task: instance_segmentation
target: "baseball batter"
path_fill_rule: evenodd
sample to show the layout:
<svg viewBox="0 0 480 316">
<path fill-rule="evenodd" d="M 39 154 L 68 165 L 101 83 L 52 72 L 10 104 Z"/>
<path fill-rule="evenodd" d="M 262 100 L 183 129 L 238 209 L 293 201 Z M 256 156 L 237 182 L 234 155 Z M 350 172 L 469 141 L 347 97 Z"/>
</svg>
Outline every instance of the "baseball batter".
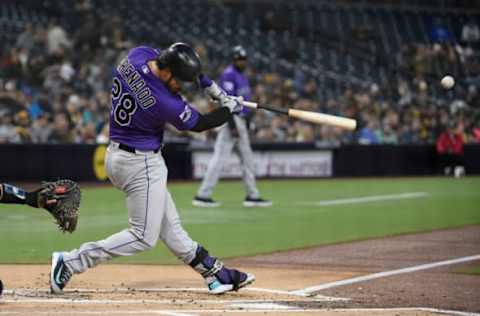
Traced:
<svg viewBox="0 0 480 316">
<path fill-rule="evenodd" d="M 255 168 L 253 154 L 250 143 L 247 124 L 247 116 L 252 113 L 246 107 L 238 115 L 234 115 L 220 130 L 215 143 L 213 156 L 209 163 L 207 170 L 200 187 L 192 202 L 193 206 L 206 207 L 217 207 L 221 204 L 211 198 L 214 188 L 218 182 L 225 157 L 230 156 L 233 148 L 236 148 L 240 158 L 242 167 L 242 177 L 246 191 L 246 197 L 243 203 L 245 207 L 267 206 L 271 206 L 272 202 L 268 200 L 262 199 L 256 185 L 255 176 Z M 233 96 L 240 96 L 249 101 L 251 95 L 249 81 L 244 72 L 246 68 L 247 60 L 247 54 L 245 49 L 241 46 L 235 46 L 232 51 L 232 56 L 233 62 L 223 72 L 219 80 L 220 85 L 227 94 Z"/>
<path fill-rule="evenodd" d="M 199 132 L 224 124 L 233 114 L 242 111 L 241 100 L 226 95 L 215 83 L 201 73 L 201 65 L 198 55 L 188 44 L 176 43 L 163 51 L 144 46 L 133 48 L 119 64 L 114 73 L 112 91 L 112 106 L 110 116 L 110 136 L 111 142 L 107 150 L 105 162 L 106 171 L 112 183 L 126 194 L 126 202 L 128 210 L 130 227 L 103 240 L 85 243 L 78 248 L 68 252 L 53 252 L 50 280 L 52 293 L 60 293 L 74 274 L 81 273 L 99 264 L 115 257 L 132 255 L 153 248 L 160 238 L 180 260 L 189 265 L 204 277 L 210 293 L 217 294 L 238 289 L 256 280 L 253 275 L 225 267 L 221 261 L 209 255 L 208 251 L 192 239 L 182 227 L 175 205 L 167 188 L 167 168 L 160 152 L 165 124 L 170 123 L 178 129 Z M 183 82 L 198 81 L 208 94 L 220 104 L 219 108 L 205 115 L 198 113 L 180 94 Z"/>
</svg>

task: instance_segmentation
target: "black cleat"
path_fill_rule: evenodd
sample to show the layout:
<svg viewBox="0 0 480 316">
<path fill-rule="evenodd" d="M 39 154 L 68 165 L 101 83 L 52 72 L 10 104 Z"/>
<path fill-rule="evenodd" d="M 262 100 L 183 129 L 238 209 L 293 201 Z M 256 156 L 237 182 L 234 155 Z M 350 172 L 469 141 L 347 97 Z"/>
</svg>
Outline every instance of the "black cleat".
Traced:
<svg viewBox="0 0 480 316">
<path fill-rule="evenodd" d="M 221 203 L 217 202 L 210 198 L 202 198 L 197 196 L 196 195 L 192 201 L 192 203 L 193 205 L 199 207 L 217 207 L 221 205 Z"/>
<path fill-rule="evenodd" d="M 243 205 L 243 206 L 248 207 L 267 207 L 272 206 L 273 202 L 271 200 L 267 200 L 260 198 L 254 198 L 248 197 L 244 200 Z"/>
</svg>

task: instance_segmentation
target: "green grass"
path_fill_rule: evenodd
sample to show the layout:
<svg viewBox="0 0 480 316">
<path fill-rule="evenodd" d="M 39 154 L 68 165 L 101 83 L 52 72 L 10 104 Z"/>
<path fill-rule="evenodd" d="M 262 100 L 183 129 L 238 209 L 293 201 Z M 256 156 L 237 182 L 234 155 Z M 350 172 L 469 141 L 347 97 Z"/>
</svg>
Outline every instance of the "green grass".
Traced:
<svg viewBox="0 0 480 316">
<path fill-rule="evenodd" d="M 480 224 L 480 177 L 470 177 L 462 179 L 436 178 L 293 180 L 271 181 L 258 181 L 263 196 L 274 200 L 274 207 L 249 209 L 241 207 L 241 203 L 245 193 L 241 182 L 221 182 L 216 188 L 214 197 L 223 203 L 223 207 L 212 209 L 193 208 L 190 202 L 198 187 L 198 183 L 171 183 L 169 187 L 180 213 L 184 226 L 193 238 L 201 243 L 215 255 L 223 258 L 228 257 L 251 255 L 276 251 L 398 234 L 475 224 Z M 64 235 L 59 232 L 46 212 L 22 206 L 0 205 L 0 263 L 48 263 L 52 251 L 77 248 L 83 242 L 102 239 L 127 227 L 127 215 L 123 193 L 112 187 L 84 189 L 78 230 L 73 235 Z M 374 195 L 397 194 L 407 192 L 427 192 L 428 196 L 420 198 L 325 206 L 315 205 L 317 201 Z M 116 259 L 113 263 L 176 263 L 174 256 L 160 243 L 154 250 L 130 257 Z"/>
<path fill-rule="evenodd" d="M 460 269 L 457 270 L 457 273 L 472 275 L 475 275 L 480 276 L 480 266 L 471 266 L 471 267 Z"/>
</svg>

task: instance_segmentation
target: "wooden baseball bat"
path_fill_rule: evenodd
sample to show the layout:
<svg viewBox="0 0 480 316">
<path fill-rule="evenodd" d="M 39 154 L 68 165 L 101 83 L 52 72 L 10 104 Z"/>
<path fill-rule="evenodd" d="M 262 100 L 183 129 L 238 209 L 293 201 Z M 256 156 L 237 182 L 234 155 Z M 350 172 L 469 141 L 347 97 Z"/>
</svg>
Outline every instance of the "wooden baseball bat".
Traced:
<svg viewBox="0 0 480 316">
<path fill-rule="evenodd" d="M 259 105 L 255 102 L 243 101 L 243 105 L 255 109 L 263 109 L 274 112 L 283 114 L 299 119 L 317 124 L 323 124 L 337 127 L 350 130 L 355 130 L 357 124 L 356 120 L 344 117 L 308 111 L 293 109 L 289 108 L 289 109 L 278 108 L 264 105 Z"/>
</svg>

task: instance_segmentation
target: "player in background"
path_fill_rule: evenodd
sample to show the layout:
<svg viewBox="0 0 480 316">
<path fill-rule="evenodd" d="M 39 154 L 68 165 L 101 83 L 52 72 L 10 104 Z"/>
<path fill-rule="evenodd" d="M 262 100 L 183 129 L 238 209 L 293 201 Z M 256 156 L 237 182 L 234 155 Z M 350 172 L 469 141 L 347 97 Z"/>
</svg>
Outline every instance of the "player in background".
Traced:
<svg viewBox="0 0 480 316">
<path fill-rule="evenodd" d="M 253 275 L 225 267 L 222 262 L 209 254 L 207 250 L 191 238 L 182 226 L 173 200 L 167 188 L 167 168 L 160 152 L 165 124 L 170 123 L 178 129 L 200 132 L 222 125 L 235 113 L 243 109 L 240 99 L 228 96 L 212 81 L 201 73 L 201 63 L 197 54 L 188 44 L 176 43 L 162 51 L 146 46 L 133 48 L 114 71 L 112 91 L 112 105 L 110 117 L 110 143 L 106 151 L 105 164 L 107 174 L 113 185 L 125 193 L 130 227 L 103 240 L 85 243 L 78 248 L 67 252 L 53 252 L 50 278 L 51 292 L 60 293 L 74 274 L 85 272 L 86 270 L 115 257 L 132 255 L 153 248 L 160 238 L 173 254 L 203 276 L 210 293 L 219 294 L 241 288 L 255 280 Z M 205 115 L 200 114 L 181 96 L 182 82 L 194 82 L 198 81 L 207 94 L 219 103 L 220 107 Z"/>
<path fill-rule="evenodd" d="M 238 152 L 242 168 L 242 177 L 246 191 L 246 197 L 243 203 L 244 207 L 271 206 L 272 202 L 261 198 L 255 179 L 255 169 L 253 153 L 251 147 L 248 130 L 248 120 L 252 117 L 252 113 L 249 109 L 245 108 L 241 112 L 232 116 L 228 121 L 220 130 L 216 139 L 213 156 L 210 161 L 205 175 L 198 191 L 192 202 L 193 206 L 206 207 L 217 207 L 221 204 L 211 198 L 213 190 L 218 182 L 221 170 L 225 161 L 225 157 L 229 157 L 234 146 Z M 247 51 L 241 46 L 235 46 L 232 51 L 232 64 L 226 67 L 219 79 L 219 83 L 222 89 L 232 96 L 240 96 L 249 101 L 251 95 L 249 81 L 247 77 L 244 73 L 247 65 Z"/>
</svg>

